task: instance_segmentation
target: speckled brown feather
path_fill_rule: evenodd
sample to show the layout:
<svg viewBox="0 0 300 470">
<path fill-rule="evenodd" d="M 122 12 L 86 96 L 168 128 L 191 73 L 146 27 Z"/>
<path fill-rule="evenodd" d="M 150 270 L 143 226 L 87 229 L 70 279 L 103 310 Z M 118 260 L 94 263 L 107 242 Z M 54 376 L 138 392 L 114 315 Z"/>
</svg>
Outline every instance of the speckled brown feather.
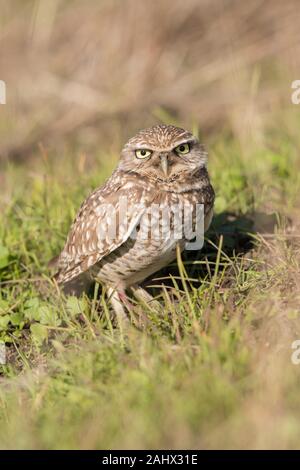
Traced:
<svg viewBox="0 0 300 470">
<path fill-rule="evenodd" d="M 58 260 L 58 271 L 56 278 L 59 284 L 67 283 L 86 271 L 109 285 L 118 285 L 118 282 L 124 287 L 140 281 L 150 273 L 154 272 L 174 258 L 176 245 L 171 239 L 158 242 L 154 240 L 130 239 L 130 232 L 126 231 L 117 217 L 117 234 L 113 238 L 109 234 L 112 223 L 111 212 L 113 208 L 118 212 L 121 197 L 128 197 L 126 221 L 131 230 L 146 219 L 145 211 L 154 203 L 165 204 L 168 208 L 172 203 L 204 204 L 208 225 L 210 220 L 214 201 L 214 191 L 210 184 L 206 166 L 206 153 L 203 147 L 191 133 L 181 128 L 160 125 L 141 131 L 127 142 L 122 151 L 120 163 L 108 181 L 90 195 L 82 205 L 71 228 L 64 248 Z M 159 155 L 163 152 L 169 152 L 173 161 L 173 171 L 169 177 L 162 176 L 159 170 Z M 172 149 L 186 140 L 195 148 L 188 157 L 177 158 Z M 134 153 L 136 148 L 153 149 L 153 159 L 145 162 L 137 160 Z"/>
</svg>

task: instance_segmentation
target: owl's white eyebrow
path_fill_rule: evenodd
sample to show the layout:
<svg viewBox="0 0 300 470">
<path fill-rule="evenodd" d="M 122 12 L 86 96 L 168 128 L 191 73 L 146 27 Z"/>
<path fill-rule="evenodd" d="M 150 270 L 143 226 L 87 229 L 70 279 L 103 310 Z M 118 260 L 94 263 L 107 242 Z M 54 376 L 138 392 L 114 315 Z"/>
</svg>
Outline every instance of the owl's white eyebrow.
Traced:
<svg viewBox="0 0 300 470">
<path fill-rule="evenodd" d="M 194 138 L 189 138 L 191 139 L 184 139 L 180 141 L 179 140 L 173 148 L 172 146 L 172 149 L 176 148 L 181 145 L 183 144 L 187 144 L 191 145 L 196 143 L 198 141 Z"/>
<path fill-rule="evenodd" d="M 162 147 L 164 148 L 158 148 L 152 149 L 143 144 L 139 144 L 134 147 L 134 150 L 141 150 L 141 149 L 153 152 L 154 151 L 160 152 L 161 151 L 163 152 L 170 151 L 182 144 L 193 144 L 197 142 L 198 141 L 194 138 L 189 138 L 191 139 L 183 139 L 178 141 L 175 145 L 175 147 L 173 143 L 169 148 Z"/>
<path fill-rule="evenodd" d="M 137 150 L 145 150 L 153 152 L 151 151 L 154 151 L 150 148 L 144 145 L 138 145 L 134 147 L 135 152 Z"/>
</svg>

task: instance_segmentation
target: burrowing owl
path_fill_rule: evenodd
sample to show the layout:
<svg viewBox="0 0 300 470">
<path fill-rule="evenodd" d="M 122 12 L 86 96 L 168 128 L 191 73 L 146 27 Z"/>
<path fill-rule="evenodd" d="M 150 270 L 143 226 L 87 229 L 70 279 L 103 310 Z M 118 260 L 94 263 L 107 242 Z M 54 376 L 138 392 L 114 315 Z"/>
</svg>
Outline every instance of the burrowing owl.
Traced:
<svg viewBox="0 0 300 470">
<path fill-rule="evenodd" d="M 121 303 L 126 299 L 125 290 L 129 288 L 144 297 L 148 294 L 137 285 L 144 279 L 176 259 L 176 246 L 183 250 L 189 237 L 183 230 L 181 238 L 174 235 L 175 223 L 173 207 L 195 207 L 201 203 L 204 208 L 204 230 L 208 228 L 212 217 L 214 198 L 214 191 L 211 185 L 206 167 L 207 153 L 196 137 L 184 129 L 169 125 L 158 125 L 139 132 L 127 142 L 122 151 L 118 166 L 106 183 L 91 194 L 82 205 L 71 228 L 64 248 L 58 259 L 58 272 L 56 276 L 58 284 L 74 287 L 82 278 L 97 279 L 107 285 L 112 304 L 117 314 L 125 314 Z M 154 217 L 150 216 L 149 211 L 153 207 L 159 208 Z M 181 217 L 179 225 L 184 226 Z M 191 219 L 195 222 L 194 211 Z"/>
</svg>

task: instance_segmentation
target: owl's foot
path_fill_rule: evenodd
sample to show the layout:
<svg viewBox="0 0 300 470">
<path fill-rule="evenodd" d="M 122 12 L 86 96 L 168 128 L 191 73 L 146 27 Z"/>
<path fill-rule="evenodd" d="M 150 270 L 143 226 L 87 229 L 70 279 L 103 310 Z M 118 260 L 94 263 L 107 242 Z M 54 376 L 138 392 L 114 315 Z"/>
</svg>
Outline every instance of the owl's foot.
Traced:
<svg viewBox="0 0 300 470">
<path fill-rule="evenodd" d="M 121 327 L 129 323 L 129 320 L 124 307 L 125 304 L 128 309 L 129 307 L 127 303 L 127 302 L 131 305 L 126 296 L 125 292 L 122 290 L 117 290 L 113 288 L 108 288 L 108 297 L 111 304 L 113 308 L 118 323 Z"/>
<path fill-rule="evenodd" d="M 160 303 L 151 296 L 145 289 L 140 286 L 136 285 L 130 287 L 135 297 L 142 302 L 147 304 L 148 306 L 157 310 L 160 308 Z"/>
<path fill-rule="evenodd" d="M 142 322 L 144 326 L 147 322 L 147 316 L 141 303 L 137 312 L 137 305 L 132 304 L 129 299 L 124 289 L 117 289 L 112 287 L 108 289 L 108 294 L 109 300 L 112 306 L 118 323 L 121 328 L 128 327 L 130 317 L 135 327 L 141 330 L 141 325 L 137 324 L 135 316 L 133 313 L 138 314 L 138 316 Z M 130 288 L 137 300 L 144 304 L 147 304 L 148 307 L 158 312 L 160 308 L 160 303 L 156 300 L 144 289 L 137 285 L 135 285 Z"/>
</svg>

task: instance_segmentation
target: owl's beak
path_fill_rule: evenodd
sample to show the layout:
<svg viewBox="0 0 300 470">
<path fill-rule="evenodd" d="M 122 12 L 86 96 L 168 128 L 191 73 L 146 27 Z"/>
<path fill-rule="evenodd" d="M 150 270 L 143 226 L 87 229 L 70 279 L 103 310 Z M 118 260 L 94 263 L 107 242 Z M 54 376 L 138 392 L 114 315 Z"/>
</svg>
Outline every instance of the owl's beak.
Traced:
<svg viewBox="0 0 300 470">
<path fill-rule="evenodd" d="M 163 172 L 166 177 L 168 176 L 168 170 L 169 166 L 168 163 L 168 155 L 162 155 L 160 156 L 161 162 L 161 167 Z"/>
</svg>

